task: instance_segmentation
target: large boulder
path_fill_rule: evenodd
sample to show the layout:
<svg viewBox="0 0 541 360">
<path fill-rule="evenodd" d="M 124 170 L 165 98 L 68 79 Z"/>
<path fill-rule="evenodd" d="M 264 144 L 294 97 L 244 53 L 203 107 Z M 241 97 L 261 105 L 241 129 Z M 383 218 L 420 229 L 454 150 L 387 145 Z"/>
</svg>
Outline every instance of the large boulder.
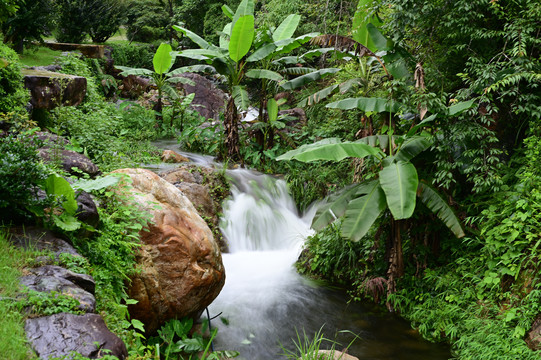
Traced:
<svg viewBox="0 0 541 360">
<path fill-rule="evenodd" d="M 30 90 L 31 96 L 31 104 L 34 109 L 47 109 L 49 110 L 61 105 L 68 106 L 75 106 L 80 104 L 85 99 L 87 84 L 86 78 L 78 76 L 71 75 L 41 70 L 33 70 L 27 69 L 23 71 L 25 87 Z"/>
<path fill-rule="evenodd" d="M 25 329 L 27 337 L 32 347 L 40 359 L 56 358 L 64 356 L 70 357 L 71 353 L 77 353 L 91 359 L 99 358 L 105 355 L 109 350 L 111 355 L 115 356 L 122 360 L 126 358 L 128 354 L 125 344 L 114 334 L 108 330 L 103 320 L 99 315 L 95 314 L 76 315 L 67 313 L 62 313 L 49 316 L 30 319 L 26 320 Z"/>
<path fill-rule="evenodd" d="M 45 42 L 43 45 L 51 49 L 65 52 L 70 51 L 78 51 L 86 57 L 91 58 L 104 58 L 105 47 L 104 45 L 86 44 L 62 43 Z"/>
<path fill-rule="evenodd" d="M 227 252 L 227 245 L 219 228 L 219 224 L 220 220 L 219 215 L 223 212 L 222 205 L 224 199 L 230 195 L 229 186 L 222 172 L 210 167 L 204 167 L 191 164 L 183 164 L 179 168 L 166 171 L 159 174 L 163 179 L 176 186 L 193 204 L 201 216 L 206 220 L 214 235 L 214 237 L 223 252 Z"/>
<path fill-rule="evenodd" d="M 114 172 L 126 174 L 132 179 L 128 189 L 133 205 L 152 215 L 152 223 L 140 233 L 142 245 L 137 256 L 141 271 L 132 277 L 128 290 L 129 296 L 139 302 L 134 305 L 129 305 L 130 314 L 143 322 L 148 333 L 153 333 L 169 319 L 185 317 L 197 317 L 216 297 L 225 283 L 225 271 L 222 263 L 221 252 L 208 226 L 199 215 L 193 205 L 181 191 L 149 170 L 141 169 L 121 169 Z"/>
<path fill-rule="evenodd" d="M 215 86 L 215 84 L 205 77 L 195 73 L 184 73 L 177 76 L 192 80 L 196 85 L 185 84 L 181 84 L 186 94 L 195 93 L 194 98 L 190 106 L 192 110 L 197 111 L 202 116 L 208 119 L 218 120 L 220 112 L 224 111 L 227 98 L 225 92 Z"/>
</svg>

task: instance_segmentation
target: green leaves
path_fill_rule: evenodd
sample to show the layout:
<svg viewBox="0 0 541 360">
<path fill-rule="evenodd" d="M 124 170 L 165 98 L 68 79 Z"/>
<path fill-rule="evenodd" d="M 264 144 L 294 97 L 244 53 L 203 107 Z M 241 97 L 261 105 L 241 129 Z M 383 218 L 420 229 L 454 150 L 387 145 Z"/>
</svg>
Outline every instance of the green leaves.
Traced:
<svg viewBox="0 0 541 360">
<path fill-rule="evenodd" d="M 275 99 L 273 98 L 272 98 L 267 101 L 267 110 L 270 123 L 276 121 L 278 114 L 278 105 Z"/>
<path fill-rule="evenodd" d="M 276 29 L 273 33 L 272 37 L 275 42 L 287 39 L 292 37 L 300 21 L 301 16 L 296 14 L 290 14 Z"/>
<path fill-rule="evenodd" d="M 260 69 L 251 69 L 253 70 L 249 70 L 246 74 L 247 77 L 258 79 L 266 79 L 278 82 L 280 82 L 284 80 L 283 76 L 276 72 L 270 70 Z"/>
<path fill-rule="evenodd" d="M 153 62 L 154 70 L 157 74 L 161 75 L 167 73 L 170 69 L 172 67 L 174 58 L 171 55 L 172 49 L 170 45 L 162 42 L 158 48 L 153 58 Z"/>
<path fill-rule="evenodd" d="M 354 241 L 360 240 L 369 230 L 372 225 L 386 207 L 385 195 L 378 181 L 377 180 L 364 184 L 357 190 L 357 194 L 364 194 L 364 195 L 353 200 L 349 203 L 344 221 L 342 225 L 342 234 Z"/>
<path fill-rule="evenodd" d="M 333 74 L 341 70 L 337 68 L 324 68 L 295 78 L 282 84 L 281 87 L 286 90 L 292 90 L 305 85 L 309 83 L 320 79 L 324 76 L 329 74 Z"/>
<path fill-rule="evenodd" d="M 249 96 L 246 90 L 243 86 L 237 85 L 232 88 L 232 95 L 234 99 L 236 106 L 244 110 L 248 109 L 249 105 Z"/>
<path fill-rule="evenodd" d="M 288 152 L 278 157 L 277 160 L 288 160 L 295 159 L 304 162 L 310 162 L 318 160 L 324 160 L 339 161 L 347 157 L 355 157 L 362 158 L 371 155 L 378 157 L 384 154 L 378 149 L 362 143 L 346 142 L 337 142 L 337 139 L 324 139 L 324 140 L 311 144 L 302 146 L 297 149 Z"/>
<path fill-rule="evenodd" d="M 254 19 L 253 15 L 246 15 L 240 17 L 236 22 L 233 27 L 229 44 L 229 56 L 233 61 L 238 62 L 247 54 L 250 49 L 252 45 L 253 40 L 255 31 L 254 24 Z"/>
<path fill-rule="evenodd" d="M 411 217 L 415 209 L 416 201 L 416 195 L 418 184 L 418 176 L 415 166 L 409 162 L 399 161 L 385 166 L 379 173 L 379 180 L 381 187 L 385 193 L 387 204 L 394 218 L 398 220 Z"/>
<path fill-rule="evenodd" d="M 450 229 L 457 238 L 461 238 L 465 236 L 465 234 L 460 221 L 452 209 L 443 198 L 434 188 L 423 182 L 419 182 L 418 195 L 421 201 Z"/>
<path fill-rule="evenodd" d="M 398 103 L 388 99 L 376 98 L 359 97 L 357 98 L 349 98 L 331 103 L 326 105 L 327 108 L 334 108 L 344 110 L 354 109 L 356 108 L 366 112 L 373 112 L 377 113 L 386 112 L 398 112 L 400 107 Z"/>
</svg>

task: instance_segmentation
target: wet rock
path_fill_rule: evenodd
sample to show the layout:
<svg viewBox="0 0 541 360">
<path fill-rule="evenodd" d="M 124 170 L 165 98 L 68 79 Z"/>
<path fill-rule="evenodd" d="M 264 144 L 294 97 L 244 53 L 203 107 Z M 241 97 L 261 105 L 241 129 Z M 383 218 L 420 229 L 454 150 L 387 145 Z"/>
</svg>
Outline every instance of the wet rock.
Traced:
<svg viewBox="0 0 541 360">
<path fill-rule="evenodd" d="M 45 162 L 60 162 L 63 170 L 73 175 L 79 176 L 81 171 L 93 177 L 101 174 L 101 172 L 97 166 L 86 156 L 71 150 L 50 148 L 48 147 L 38 149 L 38 154 Z"/>
<path fill-rule="evenodd" d="M 186 196 L 174 186 L 150 171 L 142 169 L 122 169 L 114 172 L 128 174 L 132 181 L 129 191 L 133 205 L 151 214 L 153 223 L 149 225 L 147 230 L 140 233 L 142 245 L 137 256 L 141 271 L 133 277 L 127 293 L 132 299 L 139 300 L 137 304 L 129 306 L 130 315 L 142 321 L 148 333 L 153 333 L 169 319 L 191 316 L 196 317 L 210 304 L 219 293 L 225 281 L 225 273 L 219 248 L 209 228 Z"/>
<path fill-rule="evenodd" d="M 66 106 L 76 106 L 83 102 L 86 92 L 87 83 L 86 78 L 78 76 L 64 74 L 40 70 L 33 70 L 25 69 L 23 71 L 25 87 L 30 90 L 31 96 L 30 103 L 34 109 L 47 109 L 49 110 L 61 105 Z"/>
<path fill-rule="evenodd" d="M 71 143 L 65 138 L 61 136 L 47 132 L 37 132 L 32 134 L 31 138 L 31 142 L 39 148 L 47 148 L 54 147 L 63 148 Z"/>
<path fill-rule="evenodd" d="M 37 276 L 51 276 L 67 280 L 83 289 L 91 294 L 95 294 L 95 282 L 93 278 L 89 275 L 83 274 L 79 274 L 59 266 L 52 265 L 40 266 L 42 267 L 28 269 L 29 272 Z"/>
<path fill-rule="evenodd" d="M 164 162 L 169 163 L 176 163 L 189 162 L 190 160 L 184 156 L 181 155 L 172 150 L 164 150 L 161 156 L 161 160 Z"/>
<path fill-rule="evenodd" d="M 125 344 L 114 334 L 108 330 L 103 320 L 99 315 L 93 314 L 77 315 L 65 313 L 55 314 L 55 315 L 27 320 L 25 326 L 27 338 L 34 350 L 41 359 L 47 359 L 70 355 L 71 352 L 75 352 L 91 359 L 95 359 L 101 357 L 106 354 L 106 350 L 110 350 L 110 354 L 116 356 L 122 360 L 128 356 Z"/>
<path fill-rule="evenodd" d="M 335 350 L 319 350 L 318 353 L 318 359 L 321 360 L 359 360 L 358 358 L 350 355 L 346 353 Z"/>
<path fill-rule="evenodd" d="M 31 248 L 40 251 L 51 251 L 54 255 L 54 261 L 60 261 L 60 254 L 66 253 L 78 257 L 82 256 L 66 241 L 60 238 L 55 234 L 49 230 L 47 230 L 39 227 L 30 226 L 26 227 L 15 227 L 10 229 L 11 238 L 10 239 L 14 245 L 27 249 Z M 48 261 L 52 259 L 47 258 Z"/>
<path fill-rule="evenodd" d="M 96 205 L 92 197 L 89 193 L 82 191 L 78 191 L 76 200 L 78 205 L 76 216 L 78 220 L 93 227 L 97 227 L 99 223 L 99 213 Z"/>
<path fill-rule="evenodd" d="M 182 87 L 187 94 L 196 93 L 190 107 L 191 109 L 198 112 L 202 116 L 208 119 L 218 120 L 220 112 L 223 112 L 225 107 L 227 97 L 225 93 L 214 85 L 215 84 L 205 77 L 195 73 L 185 73 L 178 75 L 193 81 L 196 85 L 181 84 Z"/>
<path fill-rule="evenodd" d="M 69 278 L 83 284 L 86 288 L 93 289 L 95 285 L 92 278 L 88 275 L 76 274 L 68 270 L 55 266 L 47 266 L 34 269 L 30 269 L 31 274 L 21 277 L 20 283 L 29 289 L 40 292 L 54 292 L 69 296 L 78 300 L 80 304 L 77 308 L 85 312 L 90 313 L 95 312 L 96 301 L 93 295 L 66 278 Z"/>
<path fill-rule="evenodd" d="M 530 330 L 527 334 L 525 340 L 525 341 L 530 349 L 535 350 L 541 350 L 541 315 L 538 315 L 533 324 Z"/>
</svg>

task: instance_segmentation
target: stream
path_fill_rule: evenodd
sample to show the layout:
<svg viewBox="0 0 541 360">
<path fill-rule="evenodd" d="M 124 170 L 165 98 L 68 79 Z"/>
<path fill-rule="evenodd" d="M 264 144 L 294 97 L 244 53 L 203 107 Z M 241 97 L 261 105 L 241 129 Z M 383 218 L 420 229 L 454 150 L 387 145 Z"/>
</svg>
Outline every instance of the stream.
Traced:
<svg viewBox="0 0 541 360">
<path fill-rule="evenodd" d="M 304 334 L 311 339 L 318 330 L 327 338 L 337 342 L 336 349 L 341 350 L 349 346 L 347 353 L 364 360 L 441 360 L 450 358 L 449 348 L 444 345 L 427 342 L 404 320 L 370 303 L 349 302 L 349 296 L 343 291 L 321 286 L 299 275 L 294 268 L 294 263 L 299 255 L 306 237 L 313 233 L 310 224 L 316 208 L 309 209 L 306 214 L 299 215 L 283 180 L 244 169 L 227 170 L 232 186 L 232 197 L 225 203 L 221 229 L 229 244 L 230 252 L 222 255 L 226 273 L 226 283 L 220 294 L 209 307 L 213 327 L 220 328 L 214 342 L 214 350 L 236 350 L 241 353 L 237 359 L 254 360 L 267 360 L 286 359 L 283 348 L 294 351 L 299 338 L 304 342 Z M 180 152 L 176 143 L 161 141 L 155 145 L 163 149 L 170 149 L 181 153 L 200 165 L 208 164 L 209 158 Z M 331 344 L 325 341 L 323 347 L 328 348 Z M 161 166 L 152 170 L 164 170 Z"/>
</svg>

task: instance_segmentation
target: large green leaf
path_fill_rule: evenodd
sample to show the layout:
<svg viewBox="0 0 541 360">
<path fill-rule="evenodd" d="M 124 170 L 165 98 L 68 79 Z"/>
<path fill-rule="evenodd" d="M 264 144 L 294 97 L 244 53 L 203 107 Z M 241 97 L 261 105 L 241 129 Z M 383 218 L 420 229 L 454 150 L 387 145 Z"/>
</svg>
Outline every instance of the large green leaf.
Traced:
<svg viewBox="0 0 541 360">
<path fill-rule="evenodd" d="M 416 203 L 416 193 L 418 186 L 418 176 L 415 166 L 409 162 L 398 161 L 387 165 L 379 173 L 379 181 L 385 194 L 388 206 L 394 218 L 398 220 L 411 217 L 414 211 Z"/>
<path fill-rule="evenodd" d="M 315 93 L 300 101 L 297 106 L 301 107 L 310 106 L 316 104 L 325 99 L 339 90 L 339 84 L 335 84 L 335 85 L 330 86 L 323 89 Z"/>
<path fill-rule="evenodd" d="M 368 136 L 360 139 L 355 142 L 357 142 L 367 144 L 373 147 L 378 147 L 383 150 L 387 150 L 389 146 L 389 136 L 387 135 L 371 135 L 373 136 Z M 394 135 L 392 138 L 395 143 L 399 136 Z"/>
<path fill-rule="evenodd" d="M 320 205 L 312 222 L 312 227 L 316 230 L 320 230 L 324 227 L 338 218 L 345 214 L 348 204 L 355 195 L 360 184 L 354 184 L 339 190 L 329 196 L 325 201 L 325 203 Z"/>
<path fill-rule="evenodd" d="M 427 149 L 432 145 L 432 141 L 428 137 L 424 136 L 413 136 L 406 139 L 402 145 L 400 146 L 399 150 L 395 156 L 395 159 L 399 161 L 409 161 L 416 156 Z"/>
<path fill-rule="evenodd" d="M 164 74 L 169 71 L 173 64 L 173 58 L 171 55 L 172 49 L 170 44 L 165 43 L 161 43 L 156 52 L 153 58 L 153 63 L 154 71 L 158 74 Z"/>
<path fill-rule="evenodd" d="M 191 86 L 195 86 L 196 85 L 194 81 L 190 79 L 184 77 L 178 76 L 173 76 L 175 77 L 171 77 L 166 80 L 168 83 L 175 84 L 179 83 L 186 84 Z"/>
<path fill-rule="evenodd" d="M 382 51 L 388 51 L 392 49 L 393 47 L 393 43 L 382 35 L 378 28 L 373 24 L 369 22 L 366 26 L 367 30 L 372 41 L 376 49 Z"/>
<path fill-rule="evenodd" d="M 342 235 L 354 241 L 357 241 L 367 234 L 372 225 L 386 207 L 385 195 L 378 181 L 375 180 L 365 184 L 363 184 L 362 191 L 365 195 L 362 196 L 349 202 L 342 225 Z M 358 188 L 357 194 L 359 194 L 359 190 Z"/>
<path fill-rule="evenodd" d="M 329 74 L 333 74 L 341 70 L 337 68 L 324 68 L 295 78 L 280 85 L 286 90 L 292 90 L 305 85 L 309 83 L 320 79 L 324 76 Z"/>
<path fill-rule="evenodd" d="M 219 44 L 220 48 L 227 50 L 228 50 L 230 41 L 232 22 L 229 23 L 225 25 L 219 38 Z"/>
<path fill-rule="evenodd" d="M 368 31 L 367 24 L 369 23 L 377 27 L 382 25 L 381 21 L 375 16 L 368 18 L 368 11 L 371 4 L 372 6 L 372 0 L 359 0 L 356 11 L 353 18 L 352 25 L 352 38 L 356 41 L 370 49 L 372 52 L 376 52 L 378 50 L 375 45 L 370 36 Z"/>
<path fill-rule="evenodd" d="M 248 109 L 249 105 L 249 97 L 248 93 L 244 87 L 239 85 L 235 86 L 233 86 L 232 91 L 232 95 L 234 99 L 236 106 L 243 110 L 244 110 Z"/>
<path fill-rule="evenodd" d="M 267 110 L 270 124 L 271 123 L 275 121 L 276 121 L 278 114 L 278 105 L 275 99 L 273 98 L 272 98 L 267 101 Z"/>
<path fill-rule="evenodd" d="M 252 70 L 247 71 L 246 76 L 250 78 L 261 79 L 266 79 L 278 82 L 279 82 L 285 79 L 278 73 L 270 70 L 262 69 L 252 69 Z"/>
<path fill-rule="evenodd" d="M 313 33 L 305 34 L 293 39 L 280 40 L 284 42 L 283 45 L 280 45 L 278 51 L 277 49 L 277 54 L 287 54 L 303 45 L 304 44 L 308 42 L 314 37 L 319 35 L 320 34 L 315 32 Z"/>
<path fill-rule="evenodd" d="M 75 199 L 75 193 L 72 187 L 67 180 L 60 176 L 56 174 L 50 174 L 44 183 L 44 189 L 47 194 L 63 200 L 61 204 L 66 213 L 70 215 L 75 215 L 78 208 L 77 202 Z"/>
<path fill-rule="evenodd" d="M 470 101 L 461 102 L 448 107 L 448 116 L 454 116 L 459 114 L 466 110 L 471 108 L 474 104 L 474 100 L 468 100 Z"/>
<path fill-rule="evenodd" d="M 233 27 L 229 44 L 229 56 L 233 61 L 238 62 L 248 53 L 252 45 L 253 40 L 255 31 L 254 24 L 254 15 L 246 15 L 239 18 Z"/>
<path fill-rule="evenodd" d="M 359 109 L 365 112 L 373 112 L 377 113 L 386 112 L 398 112 L 400 107 L 398 103 L 389 99 L 377 98 L 357 97 L 359 98 L 349 98 L 342 100 L 330 103 L 325 106 L 328 108 L 334 108 L 344 110 L 355 109 Z"/>
<path fill-rule="evenodd" d="M 318 160 L 324 160 L 339 161 L 348 157 L 353 157 L 362 158 L 371 155 L 381 157 L 382 152 L 378 149 L 362 143 L 346 142 L 335 142 L 323 141 L 328 139 L 323 140 L 312 144 L 302 146 L 297 149 L 288 152 L 278 157 L 277 160 L 288 160 L 295 159 L 302 162 L 310 162 Z"/>
<path fill-rule="evenodd" d="M 221 8 L 223 13 L 230 19 L 232 20 L 234 16 L 234 12 L 233 11 L 229 6 L 224 4 Z"/>
<path fill-rule="evenodd" d="M 419 182 L 418 195 L 422 203 L 424 203 L 453 233 L 456 237 L 461 238 L 465 236 L 465 234 L 460 221 L 452 209 L 444 199 L 434 188 L 423 182 Z"/>
<path fill-rule="evenodd" d="M 276 29 L 273 33 L 272 37 L 275 42 L 278 41 L 290 38 L 292 37 L 300 21 L 301 16 L 297 14 L 290 14 Z"/>
<path fill-rule="evenodd" d="M 172 76 L 188 72 L 206 72 L 215 73 L 216 69 L 213 67 L 209 65 L 194 65 L 190 66 L 187 66 L 175 69 L 167 74 L 168 76 Z"/>
<path fill-rule="evenodd" d="M 204 49 L 210 49 L 215 50 L 219 48 L 209 43 L 205 40 L 195 33 L 183 27 L 176 25 L 171 26 L 176 30 L 184 34 L 201 48 Z"/>
<path fill-rule="evenodd" d="M 72 185 L 73 189 L 81 190 L 87 192 L 95 191 L 107 188 L 115 185 L 121 180 L 121 176 L 109 175 L 107 176 L 89 180 L 83 179 L 79 180 Z"/>
<path fill-rule="evenodd" d="M 237 8 L 232 20 L 233 28 L 240 17 L 245 16 L 252 15 L 253 17 L 254 13 L 254 0 L 242 0 L 238 7 Z"/>
<path fill-rule="evenodd" d="M 155 73 L 152 70 L 140 68 L 132 68 L 121 66 L 117 66 L 115 65 L 116 68 L 122 70 L 122 72 L 118 75 L 125 76 L 133 75 L 138 76 L 151 76 Z"/>
<path fill-rule="evenodd" d="M 276 50 L 277 46 L 273 43 L 269 43 L 261 47 L 249 56 L 246 60 L 248 62 L 254 62 L 262 60 L 266 58 L 270 55 Z"/>
</svg>

